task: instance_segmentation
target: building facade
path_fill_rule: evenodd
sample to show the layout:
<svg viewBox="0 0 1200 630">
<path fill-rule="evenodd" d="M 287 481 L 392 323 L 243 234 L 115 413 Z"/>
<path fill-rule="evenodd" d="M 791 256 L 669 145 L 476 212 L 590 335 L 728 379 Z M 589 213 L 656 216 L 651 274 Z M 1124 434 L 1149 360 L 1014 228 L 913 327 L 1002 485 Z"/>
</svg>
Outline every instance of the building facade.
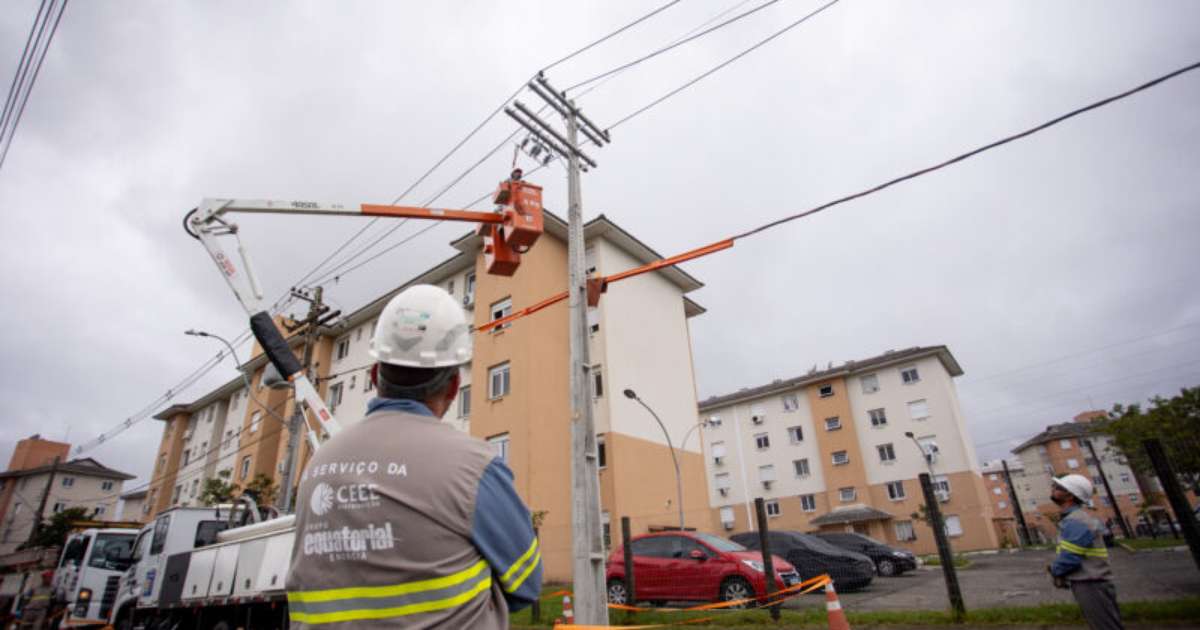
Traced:
<svg viewBox="0 0 1200 630">
<path fill-rule="evenodd" d="M 606 535 L 623 515 L 631 518 L 635 533 L 679 525 L 675 475 L 667 439 L 649 412 L 619 392 L 630 387 L 661 417 L 670 435 L 677 439 L 695 426 L 696 397 L 688 321 L 705 310 L 685 296 L 703 285 L 677 267 L 667 267 L 614 284 L 587 316 L 590 335 L 590 381 L 599 450 L 601 496 Z M 547 580 L 571 578 L 570 415 L 567 303 L 563 301 L 505 327 L 474 336 L 474 360 L 462 370 L 462 389 L 444 421 L 489 443 L 514 471 L 517 490 L 540 519 L 540 541 Z M 566 223 L 547 212 L 546 231 L 534 248 L 523 254 L 520 269 L 512 278 L 486 274 L 480 237 L 471 233 L 451 243 L 457 254 L 319 331 L 312 370 L 318 390 L 343 426 L 360 421 L 374 392 L 369 375 L 369 341 L 380 313 L 394 294 L 415 283 L 441 286 L 462 303 L 468 317 L 477 327 L 566 289 Z M 262 386 L 265 357 L 256 349 L 242 368 L 250 377 L 249 397 L 240 377 L 191 404 L 172 406 L 156 415 L 165 425 L 147 502 L 150 515 L 174 505 L 196 505 L 206 480 L 218 474 L 241 486 L 261 473 L 278 484 L 286 454 L 287 430 L 270 412 L 286 419 L 292 412 L 291 392 Z M 656 252 L 602 216 L 584 226 L 589 274 L 611 275 L 661 258 Z M 699 440 L 680 447 L 686 527 L 713 529 Z M 298 355 L 304 352 L 299 334 L 288 338 Z M 309 447 L 301 442 L 299 466 L 308 461 Z"/>
<path fill-rule="evenodd" d="M 1012 498 L 1012 492 L 1005 476 L 1003 460 L 983 462 L 981 469 L 985 486 L 992 504 L 993 521 L 1001 547 L 1020 545 L 1021 539 L 1015 504 Z M 1018 459 L 1008 460 L 1008 474 L 1017 497 L 1021 502 L 1022 515 L 1036 511 L 1036 500 L 1031 494 L 1031 485 L 1027 482 L 1023 463 Z M 1039 539 L 1033 542 L 1044 542 Z"/>
<path fill-rule="evenodd" d="M 721 528 L 727 532 L 754 531 L 752 500 L 764 497 L 772 528 L 802 531 L 855 531 L 918 553 L 934 553 L 933 534 L 923 520 L 923 498 L 917 475 L 930 472 L 955 550 L 990 549 L 998 546 L 989 497 L 959 405 L 953 378 L 964 373 L 945 345 L 896 351 L 783 380 L 702 401 L 699 406 L 710 505 Z"/>
<path fill-rule="evenodd" d="M 0 556 L 12 553 L 31 536 L 40 511 L 43 522 L 54 514 L 72 508 L 86 508 L 89 517 L 99 520 L 113 520 L 117 518 L 116 509 L 123 483 L 135 476 L 106 467 L 92 458 L 67 459 L 70 444 L 45 440 L 36 435 L 18 442 L 7 471 L 0 473 Z"/>
</svg>

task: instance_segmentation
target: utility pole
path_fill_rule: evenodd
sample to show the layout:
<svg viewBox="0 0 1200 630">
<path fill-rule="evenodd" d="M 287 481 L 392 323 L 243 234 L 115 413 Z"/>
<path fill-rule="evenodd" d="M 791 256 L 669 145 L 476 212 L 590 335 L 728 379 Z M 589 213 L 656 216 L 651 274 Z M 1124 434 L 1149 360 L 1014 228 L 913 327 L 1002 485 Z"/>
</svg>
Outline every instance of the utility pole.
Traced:
<svg viewBox="0 0 1200 630">
<path fill-rule="evenodd" d="M 527 86 L 563 117 L 567 129 L 566 138 L 519 101 L 513 102 L 516 109 L 506 108 L 505 112 L 545 145 L 568 159 L 568 290 L 570 392 L 571 400 L 573 582 L 574 586 L 576 621 L 582 625 L 608 625 L 605 577 L 606 555 L 604 551 L 601 521 L 598 458 L 590 382 L 589 339 L 587 329 L 587 286 L 580 178 L 583 167 L 581 160 L 594 168 L 597 164 L 579 149 L 578 136 L 581 130 L 598 146 L 608 141 L 608 134 L 589 121 L 565 94 L 555 89 L 540 74 Z"/>
<path fill-rule="evenodd" d="M 48 482 L 41 496 L 34 523 L 27 542 L 35 540 L 42 528 L 44 511 L 48 498 L 54 482 L 60 459 L 57 455 L 52 463 Z"/>
<path fill-rule="evenodd" d="M 292 296 L 307 301 L 309 305 L 309 310 L 304 320 L 295 326 L 289 328 L 289 333 L 304 327 L 304 343 L 303 368 L 310 381 L 316 382 L 311 370 L 313 354 L 319 326 L 340 314 L 340 311 L 327 315 L 329 307 L 323 304 L 323 287 L 317 286 L 311 299 L 307 294 L 292 290 Z M 293 412 L 288 423 L 288 440 L 285 458 L 285 466 L 282 476 L 283 496 L 282 511 L 288 513 L 292 512 L 295 499 L 293 489 L 296 477 L 295 471 L 301 434 L 307 427 L 300 398 L 293 396 Z"/>
<path fill-rule="evenodd" d="M 1009 490 L 1010 498 L 1013 504 L 1014 512 L 1020 528 L 1022 539 L 1024 545 L 1031 545 L 1032 541 L 1029 530 L 1026 523 L 1015 486 L 1012 481 L 1008 465 L 1007 460 L 1002 459 L 1003 472 L 1006 484 Z"/>
<path fill-rule="evenodd" d="M 1148 439 L 1143 441 L 1143 445 L 1170 505 L 1181 527 L 1195 564 L 1200 568 L 1200 527 L 1177 476 L 1173 470 L 1161 441 L 1157 439 Z"/>
<path fill-rule="evenodd" d="M 1131 539 L 1135 537 L 1124 517 L 1102 466 L 1091 439 L 1085 437 L 1082 441 L 1089 451 L 1096 467 L 1117 520 L 1126 539 Z"/>
<path fill-rule="evenodd" d="M 958 578 L 953 555 L 946 533 L 943 517 L 941 513 L 939 503 L 934 491 L 930 475 L 926 473 L 919 473 L 919 479 L 927 511 L 928 520 L 933 532 L 955 621 L 960 624 L 965 617 L 965 606 Z"/>
</svg>

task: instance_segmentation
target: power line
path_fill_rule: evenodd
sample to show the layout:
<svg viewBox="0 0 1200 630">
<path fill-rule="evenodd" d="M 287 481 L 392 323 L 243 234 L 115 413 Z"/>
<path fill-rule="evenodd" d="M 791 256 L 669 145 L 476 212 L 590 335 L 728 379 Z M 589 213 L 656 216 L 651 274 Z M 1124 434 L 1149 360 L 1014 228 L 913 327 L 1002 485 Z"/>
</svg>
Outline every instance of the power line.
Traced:
<svg viewBox="0 0 1200 630">
<path fill-rule="evenodd" d="M 41 69 L 46 55 L 56 33 L 63 14 L 65 11 L 68 0 L 62 0 L 58 14 L 55 18 L 46 42 L 42 48 L 32 75 L 27 85 L 19 107 L 16 111 L 16 117 L 10 117 L 11 124 L 9 127 L 7 136 L 4 140 L 3 150 L 0 154 L 0 170 L 2 168 L 21 120 L 33 88 Z M 52 3 L 49 11 L 54 11 Z M 50 16 L 48 11 L 47 20 Z M 44 19 L 43 28 L 46 22 Z M 39 31 L 39 40 L 41 35 Z"/>
<path fill-rule="evenodd" d="M 574 84 L 566 88 L 563 92 L 568 92 L 633 67 L 683 45 L 712 33 L 779 2 L 781 0 L 769 0 L 751 9 L 700 32 L 658 49 L 631 61 Z"/>
<path fill-rule="evenodd" d="M 31 56 L 31 46 L 37 47 L 33 43 L 35 31 L 39 33 L 38 39 L 40 43 L 39 23 L 44 31 L 45 26 L 42 17 L 47 5 L 47 0 L 41 0 L 35 19 L 31 27 L 11 83 L 0 118 L 0 140 L 4 139 L 3 129 L 7 129 L 7 122 L 18 98 L 19 91 L 18 86 L 22 85 L 28 69 L 28 63 Z"/>
</svg>

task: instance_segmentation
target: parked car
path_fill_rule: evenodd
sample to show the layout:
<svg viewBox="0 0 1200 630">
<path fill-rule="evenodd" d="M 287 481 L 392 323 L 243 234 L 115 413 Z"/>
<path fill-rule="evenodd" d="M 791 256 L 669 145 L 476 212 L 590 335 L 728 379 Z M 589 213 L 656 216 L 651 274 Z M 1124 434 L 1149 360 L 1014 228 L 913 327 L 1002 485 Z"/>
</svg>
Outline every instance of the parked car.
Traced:
<svg viewBox="0 0 1200 630">
<path fill-rule="evenodd" d="M 626 591 L 623 547 L 619 547 L 610 555 L 606 573 L 608 598 L 611 603 L 626 603 L 648 601 L 659 604 L 671 601 L 728 601 L 766 596 L 767 591 L 762 555 L 732 541 L 708 533 L 673 531 L 643 535 L 633 538 L 630 543 L 633 556 L 634 597 Z M 781 557 L 773 556 L 777 585 L 788 586 L 798 583 L 800 578 L 794 567 Z"/>
<path fill-rule="evenodd" d="M 878 574 L 885 577 L 899 575 L 906 571 L 914 570 L 917 566 L 916 558 L 911 552 L 894 548 L 862 534 L 850 532 L 819 532 L 814 534 L 835 546 L 867 556 L 874 564 Z"/>
<path fill-rule="evenodd" d="M 862 554 L 837 547 L 822 539 L 812 535 L 794 531 L 771 531 L 768 535 L 772 554 L 784 557 L 798 572 L 803 581 L 826 573 L 833 579 L 835 590 L 844 591 L 860 589 L 870 584 L 875 574 L 875 564 L 870 558 Z M 761 550 L 759 535 L 756 531 L 732 536 L 732 540 L 752 550 Z"/>
</svg>

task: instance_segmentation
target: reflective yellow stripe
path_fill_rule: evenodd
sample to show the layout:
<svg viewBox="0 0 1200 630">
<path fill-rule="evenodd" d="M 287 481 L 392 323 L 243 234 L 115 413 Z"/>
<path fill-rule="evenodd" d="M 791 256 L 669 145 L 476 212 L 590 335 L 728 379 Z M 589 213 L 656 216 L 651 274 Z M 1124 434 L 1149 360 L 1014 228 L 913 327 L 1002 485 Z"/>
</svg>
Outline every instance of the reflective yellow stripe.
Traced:
<svg viewBox="0 0 1200 630">
<path fill-rule="evenodd" d="M 481 560 L 467 569 L 444 577 L 387 586 L 351 587 L 311 591 L 288 592 L 289 601 L 307 602 L 311 603 L 333 601 L 342 599 L 387 597 L 441 589 L 460 584 L 469 580 L 484 571 L 487 567 L 486 561 Z"/>
<path fill-rule="evenodd" d="M 1092 557 L 1102 557 L 1106 558 L 1108 555 L 1106 548 L 1090 548 L 1084 547 L 1065 541 L 1059 541 L 1058 552 L 1066 551 L 1080 555 Z"/>
<path fill-rule="evenodd" d="M 525 569 L 517 579 L 505 588 L 506 591 L 510 593 L 515 592 L 534 570 L 539 565 L 541 558 L 540 549 L 535 555 L 531 562 L 530 561 Z"/>
<path fill-rule="evenodd" d="M 508 585 L 513 576 L 521 569 L 522 565 L 534 555 L 538 547 L 538 540 L 535 538 L 528 549 L 517 559 L 501 577 L 501 583 Z M 515 586 L 510 591 L 515 590 Z"/>
<path fill-rule="evenodd" d="M 481 592 L 490 588 L 492 581 L 489 575 L 483 579 L 470 590 L 449 598 L 411 604 L 392 608 L 362 609 L 313 614 L 296 612 L 289 613 L 292 621 L 314 625 L 319 624 L 371 619 L 382 619 L 447 609 L 460 605 L 472 599 Z M 335 589 L 339 590 L 358 590 L 356 589 Z"/>
</svg>

